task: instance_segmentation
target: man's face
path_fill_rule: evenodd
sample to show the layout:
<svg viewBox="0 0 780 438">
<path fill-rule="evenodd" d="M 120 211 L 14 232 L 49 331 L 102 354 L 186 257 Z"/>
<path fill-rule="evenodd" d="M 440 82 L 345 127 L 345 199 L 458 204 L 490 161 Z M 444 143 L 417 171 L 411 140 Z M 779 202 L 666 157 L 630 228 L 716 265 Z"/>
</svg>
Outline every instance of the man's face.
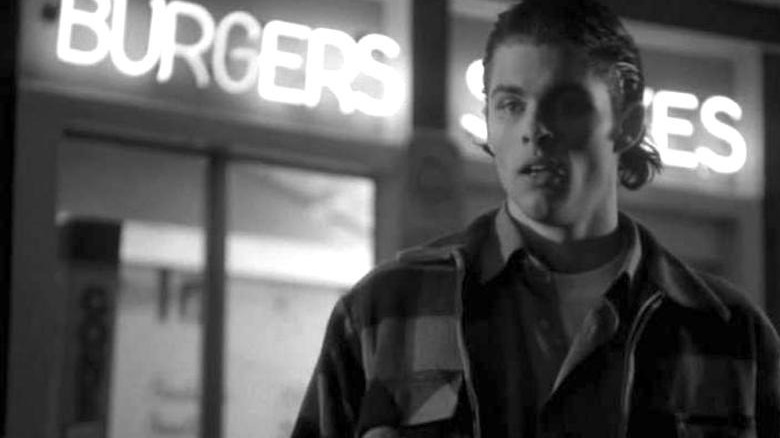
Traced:
<svg viewBox="0 0 780 438">
<path fill-rule="evenodd" d="M 617 171 L 618 155 L 614 152 L 613 129 L 615 121 L 607 83 L 590 72 L 582 49 L 563 44 L 538 44 L 522 41 L 510 41 L 498 47 L 493 58 L 486 103 L 486 114 L 488 125 L 488 142 L 494 152 L 498 175 L 510 204 L 510 211 L 518 212 L 534 221 L 548 225 L 593 228 L 594 222 L 617 212 Z"/>
</svg>

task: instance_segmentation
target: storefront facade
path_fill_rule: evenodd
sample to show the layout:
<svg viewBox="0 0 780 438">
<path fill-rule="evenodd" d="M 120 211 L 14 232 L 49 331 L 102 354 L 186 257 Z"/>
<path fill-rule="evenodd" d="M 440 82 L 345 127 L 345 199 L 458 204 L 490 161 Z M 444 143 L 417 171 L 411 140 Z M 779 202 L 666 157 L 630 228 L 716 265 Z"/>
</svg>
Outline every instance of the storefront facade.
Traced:
<svg viewBox="0 0 780 438">
<path fill-rule="evenodd" d="M 28 340 L 11 353 L 14 358 L 37 356 L 43 360 L 14 369 L 10 400 L 9 433 L 31 427 L 23 418 L 41 415 L 32 436 L 197 436 L 201 428 L 213 428 L 214 411 L 204 399 L 225 399 L 219 411 L 223 436 L 250 436 L 263 429 L 273 436 L 287 435 L 316 358 L 326 319 L 336 299 L 376 261 L 378 217 L 393 218 L 380 210 L 383 184 L 402 150 L 400 128 L 406 97 L 400 45 L 386 33 L 393 10 L 381 2 L 349 1 L 311 2 L 135 2 L 103 1 L 64 1 L 55 9 L 44 2 L 26 3 L 22 10 L 22 46 L 18 141 L 25 152 L 19 155 L 17 188 L 28 187 L 16 206 L 18 226 L 15 288 L 33 315 L 15 308 L 15 330 Z"/>
<path fill-rule="evenodd" d="M 315 361 L 326 320 L 334 301 L 377 262 L 390 258 L 404 243 L 405 197 L 414 196 L 408 169 L 418 169 L 407 145 L 419 132 L 411 120 L 411 7 L 409 1 L 384 0 L 270 1 L 63 0 L 57 5 L 35 0 L 20 6 L 21 24 L 13 220 L 12 310 L 7 436 L 78 437 L 256 436 L 287 436 Z M 628 23 L 643 52 L 648 81 L 645 102 L 667 170 L 648 188 L 622 196 L 624 209 L 649 225 L 670 248 L 697 267 L 726 276 L 762 306 L 766 299 L 762 216 L 765 137 L 762 78 L 764 47 L 756 42 L 633 20 Z M 478 63 L 491 21 L 506 3 L 475 0 L 449 2 L 448 129 L 437 134 L 459 151 L 463 186 L 454 204 L 463 208 L 453 214 L 461 224 L 503 201 L 490 162 L 475 145 L 483 134 Z"/>
</svg>

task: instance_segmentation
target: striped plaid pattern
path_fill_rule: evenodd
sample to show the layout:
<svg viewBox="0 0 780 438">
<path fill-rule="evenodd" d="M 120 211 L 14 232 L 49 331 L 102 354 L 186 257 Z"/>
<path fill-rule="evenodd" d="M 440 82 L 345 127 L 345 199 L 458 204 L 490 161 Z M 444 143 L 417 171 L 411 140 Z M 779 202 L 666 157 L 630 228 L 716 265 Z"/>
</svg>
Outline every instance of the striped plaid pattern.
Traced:
<svg viewBox="0 0 780 438">
<path fill-rule="evenodd" d="M 361 332 L 361 341 L 364 367 L 367 380 L 389 380 L 408 377 L 427 372 L 444 371 L 461 371 L 461 360 L 458 354 L 456 331 L 458 320 L 452 316 L 425 315 L 412 318 L 391 317 L 381 320 L 378 324 L 364 328 Z"/>
<path fill-rule="evenodd" d="M 461 274 L 452 255 L 455 250 L 464 257 L 467 277 L 479 278 L 483 255 L 498 251 L 494 212 L 477 220 L 466 232 L 401 256 L 398 260 L 375 269 L 338 303 L 329 322 L 318 364 L 300 411 L 293 437 L 339 437 L 360 436 L 368 430 L 399 430 L 399 436 L 465 436 L 472 433 L 478 407 L 462 400 L 471 389 L 466 377 L 468 354 L 459 338 L 459 294 Z M 642 248 L 641 277 L 645 286 L 662 294 L 660 305 L 649 314 L 640 334 L 625 347 L 632 364 L 617 386 L 627 395 L 626 434 L 631 437 L 686 436 L 780 436 L 780 357 L 777 334 L 764 315 L 724 281 L 695 273 L 661 247 L 644 228 L 636 224 Z M 567 391 L 563 388 L 561 409 L 550 413 L 548 436 L 588 436 L 588 425 L 599 419 L 599 401 L 585 396 L 587 391 Z M 588 382 L 588 377 L 575 372 L 573 382 Z"/>
</svg>

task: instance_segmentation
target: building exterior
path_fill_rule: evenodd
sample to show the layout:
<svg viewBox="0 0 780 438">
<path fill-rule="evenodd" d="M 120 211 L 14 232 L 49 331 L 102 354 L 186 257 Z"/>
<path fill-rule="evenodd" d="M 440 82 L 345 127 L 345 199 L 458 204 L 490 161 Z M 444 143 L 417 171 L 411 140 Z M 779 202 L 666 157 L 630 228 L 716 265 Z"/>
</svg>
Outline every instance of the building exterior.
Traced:
<svg viewBox="0 0 780 438">
<path fill-rule="evenodd" d="M 275 0 L 262 2 L 201 0 L 32 0 L 19 3 L 13 125 L 15 129 L 10 240 L 10 308 L 5 437 L 199 437 L 287 436 L 318 352 L 324 326 L 334 301 L 377 262 L 392 257 L 397 249 L 454 229 L 502 201 L 490 160 L 476 146 L 485 132 L 481 115 L 479 58 L 492 20 L 507 2 L 467 0 L 412 2 L 408 0 Z M 780 316 L 780 302 L 773 288 L 780 241 L 773 223 L 780 223 L 780 182 L 770 166 L 779 162 L 780 131 L 770 122 L 780 116 L 780 28 L 780 8 L 705 0 L 620 2 L 610 5 L 624 15 L 643 53 L 647 77 L 646 103 L 655 141 L 661 150 L 667 169 L 651 186 L 622 196 L 623 207 L 656 231 L 663 242 L 695 266 L 728 277 L 774 317 Z"/>
</svg>

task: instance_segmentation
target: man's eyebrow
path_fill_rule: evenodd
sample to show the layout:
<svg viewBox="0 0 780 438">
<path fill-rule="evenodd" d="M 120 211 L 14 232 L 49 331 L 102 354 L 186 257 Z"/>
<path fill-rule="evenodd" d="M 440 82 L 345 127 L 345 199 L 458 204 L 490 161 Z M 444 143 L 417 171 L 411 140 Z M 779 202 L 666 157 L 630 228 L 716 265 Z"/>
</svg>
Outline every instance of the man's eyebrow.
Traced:
<svg viewBox="0 0 780 438">
<path fill-rule="evenodd" d="M 497 94 L 502 93 L 513 94 L 522 96 L 526 94 L 524 89 L 522 87 L 514 85 L 507 85 L 499 84 L 492 89 L 490 93 L 490 98 Z"/>
</svg>

